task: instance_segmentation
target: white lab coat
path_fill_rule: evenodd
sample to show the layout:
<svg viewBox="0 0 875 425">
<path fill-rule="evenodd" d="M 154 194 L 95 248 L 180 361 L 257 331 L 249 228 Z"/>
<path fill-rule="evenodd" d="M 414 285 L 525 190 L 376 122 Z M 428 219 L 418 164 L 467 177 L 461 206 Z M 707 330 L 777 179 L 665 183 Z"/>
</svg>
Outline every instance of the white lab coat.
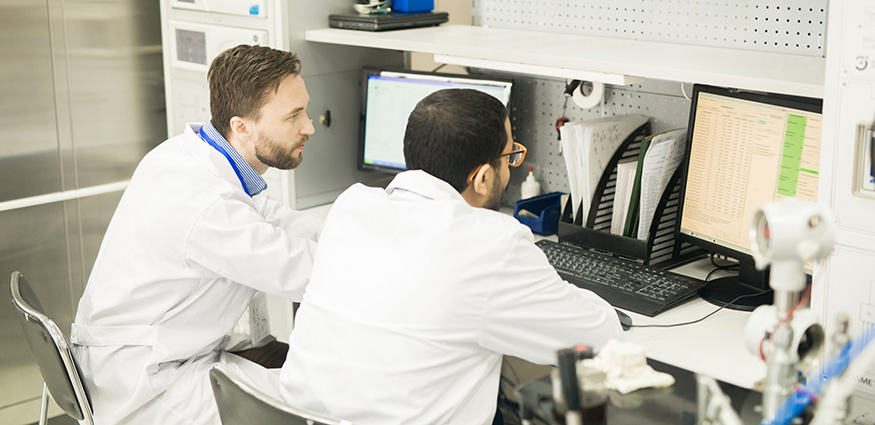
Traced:
<svg viewBox="0 0 875 425">
<path fill-rule="evenodd" d="M 409 171 L 398 174 L 386 190 L 355 185 L 343 193 L 332 206 L 321 236 L 311 281 L 307 288 L 290 337 L 290 351 L 280 376 L 282 396 L 294 405 L 346 419 L 358 425 L 425 424 L 490 424 L 495 412 L 503 353 L 541 364 L 555 364 L 557 350 L 582 343 L 598 348 L 611 339 L 622 339 L 622 331 L 613 307 L 596 295 L 562 281 L 534 241 L 530 230 L 506 214 L 469 206 L 450 185 L 421 171 Z"/>
<path fill-rule="evenodd" d="M 253 379 L 276 380 L 276 374 L 226 351 L 232 348 L 245 348 L 245 339 L 228 335 L 257 290 L 299 301 L 311 274 L 312 260 L 321 221 L 290 209 L 262 196 L 249 198 L 226 158 L 197 135 L 200 124 L 187 124 L 184 133 L 166 141 L 147 154 L 137 168 L 110 223 L 83 296 L 70 334 L 74 352 L 90 393 L 96 424 L 220 424 L 206 372 L 213 363 L 222 362 Z"/>
</svg>

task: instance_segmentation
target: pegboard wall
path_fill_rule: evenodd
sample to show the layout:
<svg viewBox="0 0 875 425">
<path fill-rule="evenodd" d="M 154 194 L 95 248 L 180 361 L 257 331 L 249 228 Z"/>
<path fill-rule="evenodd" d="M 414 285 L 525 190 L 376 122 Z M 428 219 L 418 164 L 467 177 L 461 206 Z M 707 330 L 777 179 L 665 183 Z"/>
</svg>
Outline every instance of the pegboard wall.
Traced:
<svg viewBox="0 0 875 425">
<path fill-rule="evenodd" d="M 474 0 L 472 8 L 473 24 L 498 28 L 545 31 L 581 35 L 665 42 L 820 57 L 824 57 L 824 39 L 828 0 L 795 0 L 791 2 L 774 2 L 751 0 L 722 1 L 699 0 Z M 511 206 L 520 198 L 520 184 L 528 173 L 528 167 L 533 166 L 543 192 L 568 191 L 567 176 L 555 128 L 556 119 L 563 115 L 564 81 L 507 75 L 514 79 L 512 120 L 515 139 L 529 149 L 524 165 L 511 171 L 511 181 L 502 203 Z M 641 114 L 651 117 L 651 125 L 654 133 L 687 126 L 690 103 L 682 91 L 682 83 L 649 80 L 630 86 L 607 86 L 603 105 L 582 111 L 572 101 L 568 102 L 565 116 L 573 121 L 616 115 Z M 686 84 L 686 92 L 692 92 L 692 84 Z"/>
<path fill-rule="evenodd" d="M 502 202 L 505 206 L 512 206 L 521 196 L 520 185 L 527 175 L 529 166 L 534 167 L 534 173 L 541 185 L 542 194 L 557 191 L 568 193 L 569 189 L 564 159 L 561 153 L 555 122 L 563 113 L 565 83 L 559 80 L 528 78 L 517 76 L 506 76 L 514 79 L 511 116 L 514 140 L 527 147 L 527 156 L 522 166 L 511 169 L 511 179 Z M 636 115 L 648 115 L 654 133 L 686 127 L 688 123 L 690 101 L 686 99 L 680 83 L 655 80 L 647 80 L 642 83 L 628 86 L 606 86 L 605 96 L 602 105 L 587 109 L 580 109 L 569 98 L 564 115 L 571 121 L 583 121 L 605 116 Z M 686 93 L 692 92 L 692 85 L 686 84 Z"/>
<path fill-rule="evenodd" d="M 474 0 L 472 16 L 475 25 L 512 29 L 533 30 L 595 36 L 676 43 L 824 57 L 824 39 L 828 0 L 763 1 L 751 0 L 718 1 L 710 0 L 576 0 L 554 1 L 532 0 Z"/>
</svg>

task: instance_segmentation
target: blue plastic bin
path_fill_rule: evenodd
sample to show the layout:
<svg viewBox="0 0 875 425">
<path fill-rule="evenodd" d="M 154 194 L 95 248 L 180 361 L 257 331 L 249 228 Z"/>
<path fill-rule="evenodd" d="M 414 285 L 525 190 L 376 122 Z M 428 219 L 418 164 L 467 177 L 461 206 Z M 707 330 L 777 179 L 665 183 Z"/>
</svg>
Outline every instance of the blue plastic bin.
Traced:
<svg viewBox="0 0 875 425">
<path fill-rule="evenodd" d="M 533 232 L 542 235 L 551 235 L 556 233 L 561 213 L 561 199 L 564 193 L 560 192 L 554 192 L 522 200 L 516 202 L 513 215 L 519 221 L 523 224 L 531 228 Z M 538 219 L 521 216 L 519 214 L 520 210 L 526 210 L 540 217 Z"/>
<path fill-rule="evenodd" d="M 400 12 L 422 12 L 434 10 L 434 0 L 393 0 L 392 5 L 392 10 Z"/>
</svg>

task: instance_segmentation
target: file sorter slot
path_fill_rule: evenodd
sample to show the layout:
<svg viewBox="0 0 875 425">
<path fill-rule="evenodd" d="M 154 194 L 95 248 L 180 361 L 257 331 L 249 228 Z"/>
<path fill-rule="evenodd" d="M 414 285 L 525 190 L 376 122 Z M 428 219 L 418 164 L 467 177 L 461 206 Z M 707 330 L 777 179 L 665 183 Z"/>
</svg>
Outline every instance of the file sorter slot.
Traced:
<svg viewBox="0 0 875 425">
<path fill-rule="evenodd" d="M 640 240 L 634 237 L 621 236 L 610 233 L 613 209 L 613 200 L 616 193 L 617 167 L 620 162 L 639 157 L 642 142 L 646 136 L 650 134 L 650 126 L 648 122 L 637 129 L 619 147 L 608 164 L 596 188 L 585 223 L 582 217 L 572 218 L 571 202 L 566 207 L 560 220 L 557 231 L 559 240 L 634 260 L 649 266 L 668 267 L 690 261 L 705 254 L 703 250 L 692 245 L 678 241 L 674 237 L 680 191 L 680 168 L 674 171 L 666 189 L 660 198 L 646 240 Z"/>
</svg>

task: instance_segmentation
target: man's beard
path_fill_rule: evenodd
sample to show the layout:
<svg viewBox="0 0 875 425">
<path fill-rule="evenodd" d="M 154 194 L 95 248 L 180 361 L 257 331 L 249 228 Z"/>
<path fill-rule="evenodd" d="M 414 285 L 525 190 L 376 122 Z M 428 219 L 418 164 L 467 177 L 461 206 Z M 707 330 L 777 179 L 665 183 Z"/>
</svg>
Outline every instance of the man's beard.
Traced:
<svg viewBox="0 0 875 425">
<path fill-rule="evenodd" d="M 303 161 L 303 156 L 297 149 L 308 140 L 308 136 L 304 135 L 299 142 L 288 148 L 277 142 L 269 137 L 262 135 L 261 142 L 256 145 L 255 153 L 258 160 L 267 166 L 282 170 L 288 170 L 296 168 Z"/>
<path fill-rule="evenodd" d="M 497 211 L 500 206 L 500 202 L 506 189 L 507 185 L 496 184 L 493 188 L 489 196 L 484 205 L 484 208 L 492 209 Z"/>
</svg>

